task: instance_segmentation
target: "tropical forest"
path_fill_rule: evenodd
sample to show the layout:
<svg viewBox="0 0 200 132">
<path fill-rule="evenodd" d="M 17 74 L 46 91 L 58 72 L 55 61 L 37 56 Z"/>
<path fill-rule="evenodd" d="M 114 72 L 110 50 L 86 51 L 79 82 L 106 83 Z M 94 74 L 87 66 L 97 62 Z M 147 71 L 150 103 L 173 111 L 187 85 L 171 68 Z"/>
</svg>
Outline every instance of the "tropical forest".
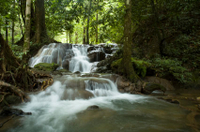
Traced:
<svg viewBox="0 0 200 132">
<path fill-rule="evenodd" d="M 200 0 L 1 0 L 0 5 L 0 132 L 148 132 L 200 132 Z"/>
</svg>

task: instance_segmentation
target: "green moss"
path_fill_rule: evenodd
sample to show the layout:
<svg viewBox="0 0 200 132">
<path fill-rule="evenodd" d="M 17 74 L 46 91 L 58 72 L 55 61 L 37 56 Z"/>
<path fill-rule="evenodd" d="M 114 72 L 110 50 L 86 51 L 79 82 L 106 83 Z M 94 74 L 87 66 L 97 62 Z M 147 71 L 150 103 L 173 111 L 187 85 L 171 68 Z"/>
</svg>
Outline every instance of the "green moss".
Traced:
<svg viewBox="0 0 200 132">
<path fill-rule="evenodd" d="M 35 64 L 34 68 L 39 70 L 48 71 L 54 71 L 60 66 L 58 64 L 52 63 L 40 63 L 36 65 Z"/>
<path fill-rule="evenodd" d="M 131 61 L 135 71 L 137 75 L 142 76 L 140 77 L 144 77 L 146 76 L 147 68 L 151 65 L 150 63 L 143 60 L 138 60 L 134 58 L 131 58 Z M 119 73 L 123 73 L 122 69 L 120 69 L 120 64 L 122 60 L 122 58 L 117 60 L 113 62 L 112 61 L 111 67 L 113 71 L 117 71 Z"/>
<path fill-rule="evenodd" d="M 143 60 L 138 60 L 134 58 L 131 58 L 131 60 L 133 64 L 135 70 L 137 74 L 138 75 L 142 77 L 145 77 L 146 75 L 147 69 L 151 64 L 150 63 Z"/>
</svg>

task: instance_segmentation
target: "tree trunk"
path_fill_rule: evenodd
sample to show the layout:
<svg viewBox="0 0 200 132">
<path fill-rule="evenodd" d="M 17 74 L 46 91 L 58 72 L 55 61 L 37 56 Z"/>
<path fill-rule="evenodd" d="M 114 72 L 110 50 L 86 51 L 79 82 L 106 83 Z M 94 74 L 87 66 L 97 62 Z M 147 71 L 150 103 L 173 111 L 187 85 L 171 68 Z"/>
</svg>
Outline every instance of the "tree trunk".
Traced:
<svg viewBox="0 0 200 132">
<path fill-rule="evenodd" d="M 89 29 L 90 15 L 90 11 L 91 13 L 90 9 L 91 11 L 92 0 L 90 0 L 88 11 L 88 15 L 87 24 L 87 32 L 86 30 L 87 34 L 87 38 L 86 43 L 89 44 Z"/>
<path fill-rule="evenodd" d="M 5 35 L 6 39 L 6 43 L 8 43 L 8 25 L 9 27 L 7 18 L 5 19 L 6 29 L 6 34 Z"/>
<path fill-rule="evenodd" d="M 96 44 L 98 44 L 98 12 L 96 15 L 96 24 L 97 22 L 96 27 Z"/>
<path fill-rule="evenodd" d="M 75 32 L 75 43 L 78 44 L 78 32 Z"/>
<path fill-rule="evenodd" d="M 0 73 L 8 71 L 10 71 L 15 70 L 13 69 L 19 66 L 19 64 L 16 57 L 14 55 L 10 47 L 6 41 L 4 40 L 2 35 L 0 33 L 0 48 L 1 46 L 0 51 L 0 65 L 1 63 L 0 69 Z"/>
<path fill-rule="evenodd" d="M 12 23 L 12 45 L 14 45 L 14 34 L 15 28 L 14 30 L 15 25 L 14 21 L 15 9 L 15 0 L 13 2 L 13 9 L 12 16 L 13 14 Z"/>
<path fill-rule="evenodd" d="M 46 30 L 45 19 L 45 11 L 44 4 L 44 0 L 37 0 L 35 1 L 36 9 L 36 31 L 35 35 L 36 43 L 47 43 L 49 41 L 48 38 Z"/>
<path fill-rule="evenodd" d="M 69 33 L 69 43 L 72 43 L 72 36 L 70 30 Z"/>
<path fill-rule="evenodd" d="M 131 43 L 132 45 L 132 40 L 131 25 L 132 25 L 131 20 L 132 22 L 131 15 L 132 17 L 131 12 L 131 6 L 132 0 L 125 0 L 126 12 L 124 20 L 125 20 L 124 23 L 124 40 L 123 53 L 123 57 L 121 63 L 121 67 L 123 70 L 123 72 L 127 77 L 130 81 L 135 82 L 138 80 L 138 77 L 133 68 L 131 60 L 132 48 Z"/>
<path fill-rule="evenodd" d="M 151 0 L 151 4 L 153 15 L 154 13 L 154 27 L 156 34 L 158 38 L 158 43 L 155 43 L 155 46 L 154 46 L 157 50 L 159 55 L 160 54 L 161 54 L 162 47 L 159 47 L 162 45 L 160 44 L 162 39 L 161 34 L 159 30 L 159 20 L 157 11 L 156 6 L 154 2 L 154 0 Z"/>
<path fill-rule="evenodd" d="M 86 40 L 85 29 L 85 25 L 83 23 L 83 44 L 86 44 Z"/>
<path fill-rule="evenodd" d="M 96 17 L 96 44 L 98 44 L 98 12 L 97 10 Z M 99 1 L 100 0 L 97 0 L 97 6 L 98 8 Z"/>
<path fill-rule="evenodd" d="M 30 43 L 31 35 L 30 37 L 31 31 L 31 0 L 27 0 L 26 3 L 26 15 L 25 30 L 24 43 L 23 52 L 27 52 L 30 48 Z"/>
<path fill-rule="evenodd" d="M 23 32 L 22 22 L 21 21 L 20 14 L 18 14 L 18 16 L 20 27 L 21 31 L 21 35 L 22 37 L 24 33 Z"/>
<path fill-rule="evenodd" d="M 25 25 L 25 18 L 26 4 L 26 0 L 20 0 L 19 3 L 20 8 L 22 17 L 22 18 Z"/>
</svg>

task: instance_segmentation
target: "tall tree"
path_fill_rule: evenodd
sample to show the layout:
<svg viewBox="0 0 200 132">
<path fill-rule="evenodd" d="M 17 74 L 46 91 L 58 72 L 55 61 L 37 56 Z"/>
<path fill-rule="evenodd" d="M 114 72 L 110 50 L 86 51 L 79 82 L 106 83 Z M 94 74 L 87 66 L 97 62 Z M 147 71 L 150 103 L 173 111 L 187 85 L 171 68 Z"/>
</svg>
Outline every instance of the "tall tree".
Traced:
<svg viewBox="0 0 200 132">
<path fill-rule="evenodd" d="M 89 4 L 88 13 L 87 23 L 86 36 L 87 40 L 86 41 L 87 44 L 91 43 L 89 41 L 89 28 L 90 18 L 91 12 L 92 0 L 89 0 Z"/>
<path fill-rule="evenodd" d="M 15 24 L 15 0 L 13 0 L 13 4 L 12 13 L 12 46 L 14 43 L 14 38 Z"/>
<path fill-rule="evenodd" d="M 31 33 L 31 0 L 27 0 L 26 3 L 26 14 L 25 25 L 25 29 L 24 44 L 24 50 L 23 48 L 24 52 L 27 52 L 29 50 L 30 46 L 30 42 L 31 36 L 30 37 Z"/>
<path fill-rule="evenodd" d="M 36 11 L 36 33 L 35 35 L 36 43 L 42 43 L 46 41 L 48 41 L 48 37 L 46 29 L 45 20 L 45 11 L 44 4 L 44 0 L 37 0 L 35 1 Z"/>
<path fill-rule="evenodd" d="M 8 18 L 5 18 L 6 31 L 5 38 L 6 36 L 6 43 L 8 43 L 8 25 L 9 27 L 8 23 L 9 25 Z"/>
<path fill-rule="evenodd" d="M 134 70 L 131 62 L 132 46 L 131 47 L 132 41 L 132 33 L 131 29 L 132 21 L 131 17 L 132 15 L 131 10 L 132 0 L 125 0 L 126 14 L 125 12 L 124 23 L 124 40 L 123 53 L 123 57 L 121 63 L 121 68 L 122 68 L 124 73 L 127 77 L 130 80 L 136 82 L 138 78 L 138 77 Z"/>
<path fill-rule="evenodd" d="M 97 10 L 96 17 L 96 45 L 98 42 L 98 12 Z M 99 0 L 96 1 L 97 8 L 98 8 Z"/>
</svg>

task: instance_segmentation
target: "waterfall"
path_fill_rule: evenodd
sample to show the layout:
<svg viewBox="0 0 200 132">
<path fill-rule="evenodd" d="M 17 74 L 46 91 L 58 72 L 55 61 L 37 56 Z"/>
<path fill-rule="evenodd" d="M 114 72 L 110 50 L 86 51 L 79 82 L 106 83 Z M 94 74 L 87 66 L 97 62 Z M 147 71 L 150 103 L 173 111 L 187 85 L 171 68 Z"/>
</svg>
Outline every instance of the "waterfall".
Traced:
<svg viewBox="0 0 200 132">
<path fill-rule="evenodd" d="M 93 64 L 89 62 L 89 58 L 87 56 L 87 50 L 89 46 L 87 45 L 73 45 L 73 48 L 72 49 L 75 55 L 74 58 L 73 56 L 69 64 L 69 70 L 73 72 L 79 71 L 85 73 L 89 73 L 91 69 L 92 65 Z"/>
<path fill-rule="evenodd" d="M 102 78 L 93 78 L 85 81 L 86 85 L 86 90 L 90 91 L 91 92 L 96 96 L 110 96 L 114 95 L 119 94 L 118 90 L 114 83 L 111 80 Z"/>
<path fill-rule="evenodd" d="M 188 122 L 184 121 L 187 112 L 176 106 L 149 96 L 147 97 L 140 95 L 135 95 L 124 93 L 119 93 L 117 87 L 114 82 L 104 76 L 96 77 L 88 77 L 75 74 L 69 74 L 65 75 L 54 75 L 54 84 L 38 94 L 30 94 L 30 102 L 24 103 L 15 107 L 27 112 L 31 112 L 32 115 L 23 117 L 19 125 L 7 132 L 47 132 L 108 132 L 112 131 L 114 132 L 151 131 L 191 131 L 191 129 L 187 127 Z M 65 68 L 69 61 L 69 70 L 73 72 L 79 71 L 82 72 L 90 72 L 93 63 L 89 63 L 89 58 L 87 57 L 89 45 L 56 44 L 51 44 L 47 46 L 43 46 L 35 57 L 31 58 L 30 63 L 31 68 L 38 63 L 56 63 L 60 65 L 60 68 Z M 91 55 L 95 61 L 95 58 L 99 60 L 98 56 L 92 52 Z M 106 51 L 111 54 L 110 50 Z"/>
<path fill-rule="evenodd" d="M 89 47 L 89 45 L 84 45 L 66 44 L 61 44 L 51 43 L 53 44 L 46 45 L 41 48 L 38 52 L 36 56 L 32 57 L 29 62 L 30 67 L 34 67 L 36 65 L 40 63 L 56 63 L 60 65 L 59 69 L 68 68 L 66 69 L 72 72 L 76 72 L 77 71 L 85 73 L 89 73 L 93 64 L 89 62 L 89 58 L 87 56 L 87 50 Z M 70 66 L 66 66 L 67 63 Z"/>
</svg>

